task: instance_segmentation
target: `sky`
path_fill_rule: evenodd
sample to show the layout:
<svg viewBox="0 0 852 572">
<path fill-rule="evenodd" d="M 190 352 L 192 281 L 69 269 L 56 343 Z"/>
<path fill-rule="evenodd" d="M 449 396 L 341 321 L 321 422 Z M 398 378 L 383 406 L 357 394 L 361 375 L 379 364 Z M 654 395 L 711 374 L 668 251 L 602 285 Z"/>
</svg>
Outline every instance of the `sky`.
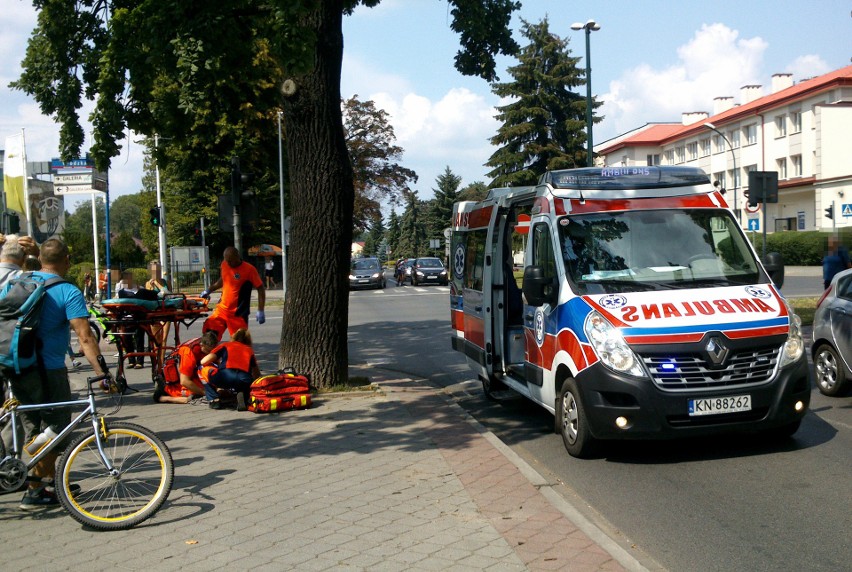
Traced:
<svg viewBox="0 0 852 572">
<path fill-rule="evenodd" d="M 597 112 L 604 117 L 593 132 L 595 145 L 650 122 L 680 121 L 682 112 L 712 111 L 714 97 L 731 96 L 738 102 L 740 86 L 762 85 L 766 95 L 773 73 L 791 73 L 796 82 L 849 65 L 852 54 L 852 3 L 847 0 L 718 0 L 711 2 L 656 0 L 571 1 L 567 0 L 521 0 L 523 7 L 512 19 L 515 40 L 523 46 L 526 41 L 519 32 L 523 20 L 534 24 L 547 17 L 551 32 L 570 41 L 569 48 L 585 69 L 585 32 L 571 30 L 572 23 L 594 20 L 602 27 L 590 35 L 592 94 L 604 104 Z M 485 80 L 462 76 L 452 67 L 459 40 L 450 28 L 451 18 L 447 0 L 384 0 L 375 8 L 358 7 L 344 22 L 344 52 L 341 96 L 370 100 L 388 113 L 399 146 L 405 149 L 400 164 L 416 172 L 420 178 L 413 187 L 422 199 L 432 198 L 437 178 L 448 167 L 462 179 L 462 186 L 477 181 L 488 182 L 484 165 L 495 149 L 488 143 L 499 127 L 494 108 L 506 103 L 494 95 Z M 36 21 L 36 11 L 27 0 L 0 0 L 3 16 L 0 22 L 0 141 L 25 129 L 28 160 L 47 160 L 58 155 L 59 128 L 51 118 L 43 116 L 32 98 L 7 86 L 20 75 L 27 41 Z M 110 169 L 111 198 L 141 190 L 143 148 L 136 133 L 129 135 Z M 513 58 L 498 58 L 499 81 L 511 81 L 506 69 L 518 62 Z M 66 210 L 74 209 L 74 201 L 66 202 Z"/>
</svg>

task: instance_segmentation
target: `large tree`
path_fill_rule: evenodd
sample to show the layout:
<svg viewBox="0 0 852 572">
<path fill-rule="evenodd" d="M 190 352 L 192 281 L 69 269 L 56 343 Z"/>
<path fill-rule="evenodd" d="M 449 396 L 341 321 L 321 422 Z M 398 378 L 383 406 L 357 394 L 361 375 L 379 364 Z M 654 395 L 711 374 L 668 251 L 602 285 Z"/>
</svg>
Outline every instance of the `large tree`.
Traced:
<svg viewBox="0 0 852 572">
<path fill-rule="evenodd" d="M 371 227 L 370 222 L 376 215 L 381 216 L 380 201 L 389 199 L 392 203 L 399 202 L 410 183 L 416 183 L 417 177 L 416 172 L 398 165 L 404 149 L 395 144 L 395 134 L 385 111 L 376 108 L 374 102 L 357 100 L 357 95 L 343 102 L 344 131 L 350 160 L 352 166 L 355 192 L 353 221 L 355 229 L 362 230 Z"/>
<path fill-rule="evenodd" d="M 513 81 L 493 84 L 492 89 L 495 94 L 512 102 L 498 108 L 497 119 L 503 123 L 491 141 L 498 148 L 485 165 L 491 167 L 492 187 L 534 185 L 541 174 L 548 170 L 586 166 L 585 135 L 586 98 L 571 90 L 586 84 L 582 72 L 577 66 L 579 59 L 571 56 L 567 41 L 550 32 L 546 17 L 538 25 L 523 21 L 522 33 L 530 42 L 520 50 L 518 65 L 508 68 Z"/>
<path fill-rule="evenodd" d="M 288 280 L 279 362 L 311 374 L 316 385 L 324 386 L 347 381 L 348 274 L 354 203 L 353 173 L 346 146 L 341 109 L 340 81 L 343 50 L 342 20 L 358 6 L 374 7 L 381 0 L 212 0 L 200 3 L 181 0 L 38 0 L 39 19 L 28 47 L 23 76 L 15 85 L 35 96 L 43 111 L 61 122 L 61 156 L 76 157 L 84 140 L 78 116 L 84 97 L 95 101 L 93 157 L 102 171 L 120 151 L 119 142 L 127 128 L 150 137 L 156 133 L 191 156 L 186 165 L 195 165 L 195 184 L 206 179 L 207 185 L 180 190 L 186 195 L 221 186 L 228 173 L 227 156 L 236 155 L 259 167 L 263 165 L 257 142 L 258 125 L 272 125 L 277 108 L 282 108 L 286 132 L 290 189 L 291 241 Z M 460 35 L 461 47 L 454 61 L 460 73 L 495 80 L 495 53 L 512 53 L 517 47 L 508 28 L 512 12 L 521 6 L 514 0 L 450 0 L 451 28 Z"/>
</svg>

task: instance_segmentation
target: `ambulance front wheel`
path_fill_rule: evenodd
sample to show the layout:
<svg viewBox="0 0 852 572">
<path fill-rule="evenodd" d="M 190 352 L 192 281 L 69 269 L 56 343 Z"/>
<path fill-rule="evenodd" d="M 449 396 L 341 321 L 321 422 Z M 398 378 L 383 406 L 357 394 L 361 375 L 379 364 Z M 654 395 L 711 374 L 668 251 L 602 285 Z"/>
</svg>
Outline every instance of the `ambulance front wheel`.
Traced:
<svg viewBox="0 0 852 572">
<path fill-rule="evenodd" d="M 492 376 L 480 376 L 483 392 L 488 400 L 494 401 L 498 401 L 496 393 L 507 388 L 503 383 Z"/>
<path fill-rule="evenodd" d="M 561 434 L 565 448 L 572 457 L 585 458 L 591 455 L 595 445 L 595 440 L 590 432 L 588 421 L 575 380 L 569 378 L 564 381 L 557 405 L 556 418 L 556 430 Z"/>
</svg>

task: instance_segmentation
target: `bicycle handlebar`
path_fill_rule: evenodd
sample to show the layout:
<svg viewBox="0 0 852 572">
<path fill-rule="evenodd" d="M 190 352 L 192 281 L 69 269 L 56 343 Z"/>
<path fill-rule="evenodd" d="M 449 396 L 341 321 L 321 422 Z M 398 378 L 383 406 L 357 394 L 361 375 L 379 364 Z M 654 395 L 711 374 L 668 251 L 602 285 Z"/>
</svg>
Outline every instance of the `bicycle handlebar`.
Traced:
<svg viewBox="0 0 852 572">
<path fill-rule="evenodd" d="M 111 373 L 107 373 L 105 374 L 93 377 L 87 377 L 87 383 L 90 385 L 94 383 L 106 380 L 111 379 Z"/>
</svg>

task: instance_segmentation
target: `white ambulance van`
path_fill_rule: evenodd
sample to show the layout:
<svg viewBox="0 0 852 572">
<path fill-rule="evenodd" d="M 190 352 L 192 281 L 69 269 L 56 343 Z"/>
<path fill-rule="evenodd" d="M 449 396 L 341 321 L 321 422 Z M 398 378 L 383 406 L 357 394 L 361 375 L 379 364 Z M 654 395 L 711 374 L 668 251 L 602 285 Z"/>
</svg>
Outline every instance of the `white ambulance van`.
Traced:
<svg viewBox="0 0 852 572">
<path fill-rule="evenodd" d="M 542 406 L 555 415 L 555 427 L 571 456 L 587 457 L 598 440 L 656 438 L 757 431 L 787 437 L 797 430 L 810 402 L 810 381 L 799 320 L 777 290 L 723 199 L 701 169 L 681 167 L 574 168 L 545 173 L 537 186 L 492 190 L 483 202 L 461 202 L 454 205 L 451 251 L 451 315 L 453 348 L 465 354 L 488 396 L 508 387 Z"/>
</svg>

